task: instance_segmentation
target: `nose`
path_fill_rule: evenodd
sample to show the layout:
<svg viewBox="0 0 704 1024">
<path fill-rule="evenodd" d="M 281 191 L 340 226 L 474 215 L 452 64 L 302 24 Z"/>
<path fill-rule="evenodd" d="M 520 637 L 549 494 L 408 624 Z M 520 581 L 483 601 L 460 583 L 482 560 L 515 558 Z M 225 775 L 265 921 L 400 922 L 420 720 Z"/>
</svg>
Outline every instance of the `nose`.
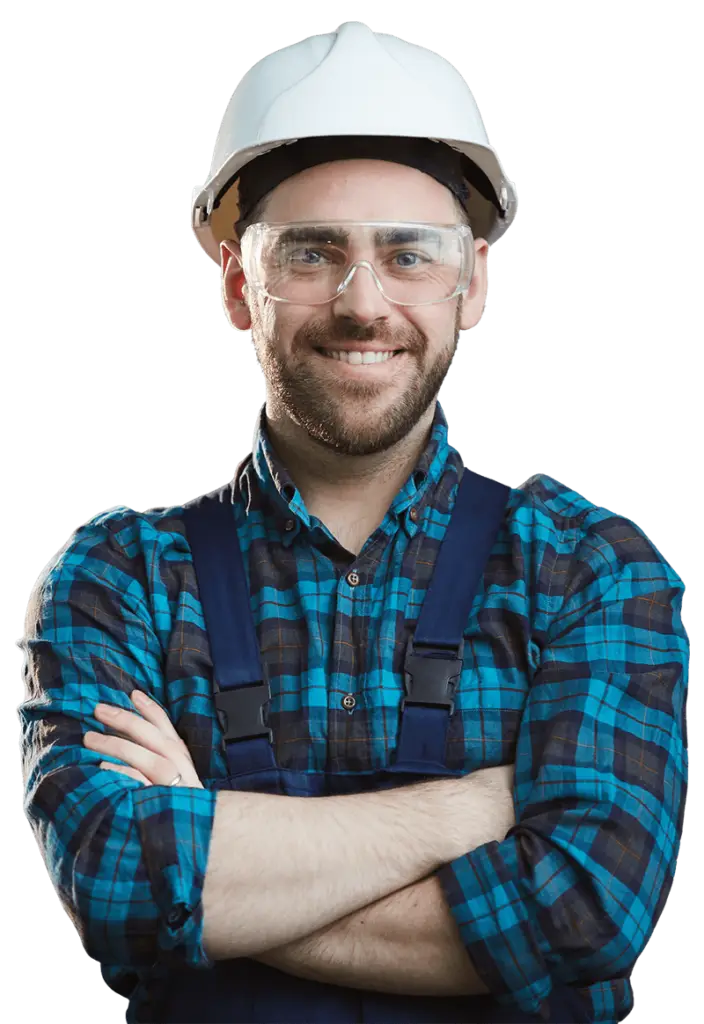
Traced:
<svg viewBox="0 0 704 1024">
<path fill-rule="evenodd" d="M 368 267 L 362 265 L 353 267 L 350 279 L 344 289 L 331 304 L 333 313 L 337 316 L 347 316 L 361 324 L 365 324 L 375 320 L 388 317 L 390 306 L 378 287 L 373 274 Z"/>
</svg>

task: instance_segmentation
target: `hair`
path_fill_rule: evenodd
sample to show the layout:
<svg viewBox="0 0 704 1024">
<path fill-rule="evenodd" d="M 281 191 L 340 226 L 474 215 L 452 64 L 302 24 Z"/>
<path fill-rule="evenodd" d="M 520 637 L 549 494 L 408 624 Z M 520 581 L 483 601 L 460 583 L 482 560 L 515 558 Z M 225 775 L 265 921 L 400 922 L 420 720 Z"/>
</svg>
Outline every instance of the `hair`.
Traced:
<svg viewBox="0 0 704 1024">
<path fill-rule="evenodd" d="M 252 223 L 256 223 L 262 220 L 271 193 L 267 193 L 257 202 L 246 217 L 241 220 L 240 227 L 239 239 L 240 243 L 246 230 Z M 232 226 L 236 237 L 236 225 Z"/>
<path fill-rule="evenodd" d="M 240 227 L 240 234 L 239 239 L 240 243 L 245 231 L 251 224 L 261 221 L 265 214 L 266 208 L 271 192 L 269 192 L 262 197 L 254 206 L 246 217 L 241 220 Z M 460 222 L 465 224 L 471 227 L 467 210 L 464 204 L 453 194 L 455 210 Z"/>
</svg>

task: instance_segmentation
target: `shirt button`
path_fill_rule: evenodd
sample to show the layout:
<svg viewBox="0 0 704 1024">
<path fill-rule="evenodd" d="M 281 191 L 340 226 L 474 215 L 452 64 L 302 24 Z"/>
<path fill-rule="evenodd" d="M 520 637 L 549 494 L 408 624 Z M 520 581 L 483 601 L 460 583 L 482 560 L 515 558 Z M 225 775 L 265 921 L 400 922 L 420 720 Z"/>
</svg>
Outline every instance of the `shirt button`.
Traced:
<svg viewBox="0 0 704 1024">
<path fill-rule="evenodd" d="M 346 578 L 349 585 L 353 587 L 359 584 L 360 578 L 357 572 L 351 571 Z"/>
<path fill-rule="evenodd" d="M 179 904 L 169 912 L 167 919 L 169 925 L 174 928 L 179 928 L 182 926 L 188 915 L 186 909 L 183 904 Z"/>
<path fill-rule="evenodd" d="M 410 518 L 413 522 L 416 522 L 418 518 L 418 509 L 414 506 L 410 508 L 409 514 Z"/>
<path fill-rule="evenodd" d="M 295 521 L 292 519 L 288 519 L 285 524 L 285 529 L 286 531 L 290 531 L 294 529 L 295 527 Z"/>
<path fill-rule="evenodd" d="M 355 707 L 357 702 L 355 696 L 351 693 L 347 693 L 342 699 L 342 705 L 346 710 L 350 710 Z"/>
</svg>

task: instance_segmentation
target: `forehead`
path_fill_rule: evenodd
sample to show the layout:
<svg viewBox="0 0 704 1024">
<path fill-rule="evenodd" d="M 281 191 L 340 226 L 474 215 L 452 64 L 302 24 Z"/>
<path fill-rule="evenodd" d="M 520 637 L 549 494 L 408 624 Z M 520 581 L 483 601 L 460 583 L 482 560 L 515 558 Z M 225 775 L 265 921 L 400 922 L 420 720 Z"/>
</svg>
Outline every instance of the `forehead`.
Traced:
<svg viewBox="0 0 704 1024">
<path fill-rule="evenodd" d="M 361 220 L 405 220 L 453 222 L 457 219 L 452 192 L 430 175 L 412 167 L 383 160 L 351 159 L 333 161 L 306 169 L 280 183 L 269 195 L 266 206 L 265 219 L 271 221 L 344 219 Z"/>
</svg>

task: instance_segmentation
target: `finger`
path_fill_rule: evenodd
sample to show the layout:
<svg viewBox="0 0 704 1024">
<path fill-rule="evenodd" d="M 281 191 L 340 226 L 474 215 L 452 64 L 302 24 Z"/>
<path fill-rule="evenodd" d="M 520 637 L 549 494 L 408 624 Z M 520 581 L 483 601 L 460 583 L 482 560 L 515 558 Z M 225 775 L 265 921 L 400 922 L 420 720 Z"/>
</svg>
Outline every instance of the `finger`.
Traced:
<svg viewBox="0 0 704 1024">
<path fill-rule="evenodd" d="M 141 690 L 135 688 L 130 695 L 134 705 L 145 719 L 155 726 L 167 737 L 177 742 L 182 742 L 169 715 L 160 705 Z"/>
<path fill-rule="evenodd" d="M 153 784 L 170 784 L 175 775 L 180 773 L 185 786 L 203 788 L 186 744 L 179 736 L 165 711 L 147 697 L 149 706 L 148 713 L 158 724 L 148 721 L 143 714 L 111 705 L 98 704 L 95 709 L 95 716 L 98 721 L 118 733 L 129 741 L 127 747 L 101 747 L 95 738 L 104 734 L 94 733 L 91 742 L 97 749 L 102 749 L 146 774 Z M 165 762 L 169 765 L 170 774 L 165 775 Z"/>
<path fill-rule="evenodd" d="M 166 758 L 126 739 L 110 735 L 92 732 L 87 732 L 84 736 L 84 744 L 88 747 L 115 758 L 140 772 L 153 784 L 169 785 L 178 772 L 173 763 Z"/>
<path fill-rule="evenodd" d="M 170 733 L 147 719 L 140 713 L 111 705 L 97 704 L 95 710 L 96 719 L 113 730 L 120 733 L 156 754 L 169 758 L 183 752 L 184 745 L 172 725 Z"/>
<path fill-rule="evenodd" d="M 153 785 L 148 778 L 140 772 L 133 768 L 123 765 L 118 765 L 111 762 L 100 762 L 99 767 L 108 770 L 114 771 L 128 776 L 146 785 Z"/>
</svg>

